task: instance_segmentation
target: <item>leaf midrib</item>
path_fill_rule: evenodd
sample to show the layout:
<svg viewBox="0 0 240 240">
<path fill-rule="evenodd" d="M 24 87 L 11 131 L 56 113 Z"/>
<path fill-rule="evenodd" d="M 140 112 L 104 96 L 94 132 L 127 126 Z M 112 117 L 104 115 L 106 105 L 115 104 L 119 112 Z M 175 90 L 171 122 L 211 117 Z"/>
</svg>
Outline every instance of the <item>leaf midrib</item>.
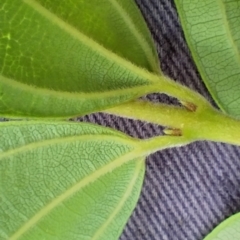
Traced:
<svg viewBox="0 0 240 240">
<path fill-rule="evenodd" d="M 91 92 L 87 93 L 83 92 L 71 92 L 56 90 L 38 87 L 32 86 L 34 85 L 29 85 L 25 83 L 19 82 L 13 79 L 0 75 L 1 82 L 5 83 L 6 85 L 13 86 L 18 89 L 20 89 L 25 92 L 32 92 L 41 95 L 49 95 L 59 97 L 63 96 L 61 97 L 72 99 L 80 99 L 78 98 L 89 99 L 94 98 L 99 99 L 99 97 L 103 97 L 106 95 L 107 97 L 116 96 L 117 93 L 122 92 L 126 93 L 127 94 L 133 92 L 133 89 L 138 89 L 140 90 L 145 88 L 149 85 L 136 86 L 131 88 L 123 89 L 110 90 L 102 92 Z"/>
<path fill-rule="evenodd" d="M 145 156 L 145 150 L 144 152 L 140 149 L 136 147 L 135 149 L 128 153 L 123 155 L 123 156 L 117 158 L 113 161 L 96 170 L 92 173 L 79 181 L 62 194 L 49 203 L 43 208 L 39 211 L 16 231 L 13 235 L 9 237 L 9 240 L 16 240 L 24 234 L 35 225 L 45 216 L 54 209 L 60 204 L 71 196 L 85 187 L 89 184 L 92 183 L 109 172 L 114 170 L 131 160 L 133 160 L 139 157 Z M 103 137 L 102 135 L 98 137 L 100 141 L 103 141 Z M 90 134 L 88 137 L 92 140 L 92 136 Z M 67 139 L 61 139 L 61 141 L 65 141 Z M 87 136 L 81 136 L 84 138 Z M 9 153 L 11 151 L 8 151 L 8 155 Z M 126 142 L 125 140 L 124 138 L 124 142 Z M 73 139 L 73 137 L 70 138 Z M 17 152 L 14 153 L 17 154 Z M 112 140 L 112 135 L 111 138 Z M 1 156 L 0 159 L 1 161 Z"/>
<path fill-rule="evenodd" d="M 125 193 L 124 194 L 115 208 L 115 209 L 108 217 L 104 224 L 99 228 L 91 239 L 92 240 L 96 240 L 101 239 L 102 234 L 103 234 L 106 229 L 112 222 L 117 215 L 119 213 L 123 206 L 131 195 L 135 184 L 141 171 L 143 163 L 142 160 L 138 159 L 138 162 L 131 180 L 129 183 Z"/>
<path fill-rule="evenodd" d="M 117 55 L 104 47 L 68 24 L 62 20 L 57 16 L 46 9 L 34 0 L 22 0 L 25 4 L 34 10 L 54 24 L 68 33 L 69 35 L 78 40 L 101 55 L 115 63 L 127 71 L 132 73 L 139 77 L 146 82 L 141 86 L 124 88 L 120 89 L 113 93 L 115 97 L 117 96 L 115 93 L 129 93 L 131 94 L 131 99 L 137 98 L 145 94 L 153 92 L 161 92 L 179 98 L 179 94 L 182 100 L 192 101 L 192 93 L 185 88 L 185 90 L 189 96 L 183 97 L 181 92 L 179 90 L 179 84 L 171 80 L 164 76 L 153 73 L 143 68 L 139 67 L 133 63 Z M 76 94 L 79 93 L 65 92 L 59 92 L 50 90 L 49 93 L 54 94 L 54 98 L 56 96 L 60 98 L 66 97 L 72 100 L 78 100 L 82 97 Z M 32 90 L 35 88 L 25 83 L 22 83 L 22 87 L 26 92 L 26 88 Z M 11 78 L 11 87 L 13 87 L 17 80 Z M 108 96 L 108 90 L 106 95 L 103 93 L 102 97 Z M 89 93 L 85 94 L 84 99 L 86 99 L 85 96 L 89 95 Z M 92 93 L 96 96 L 97 91 Z"/>
<path fill-rule="evenodd" d="M 159 74 L 160 70 L 160 69 L 158 65 L 157 66 L 158 62 L 154 62 L 156 61 L 155 57 L 152 53 L 152 51 L 144 36 L 138 30 L 135 25 L 130 16 L 120 4 L 115 0 L 108 0 L 120 15 L 125 22 L 125 24 L 130 30 L 130 31 L 136 39 L 139 44 L 141 47 L 143 52 L 144 52 L 147 59 L 153 71 L 157 73 L 158 72 Z"/>
<path fill-rule="evenodd" d="M 81 92 L 69 92 L 57 90 L 43 88 L 37 87 L 8 78 L 4 76 L 0 75 L 0 86 L 4 84 L 6 86 L 21 92 L 22 93 L 31 94 L 36 97 L 40 97 L 41 99 L 45 99 L 48 97 L 52 98 L 56 98 L 60 100 L 77 101 L 91 101 L 89 100 L 95 101 L 101 99 L 114 98 L 117 96 L 127 96 L 127 95 L 131 96 L 131 99 L 140 97 L 143 95 L 153 91 L 158 88 L 158 84 L 149 84 L 137 86 L 135 87 L 118 89 L 114 90 L 110 90 L 102 92 L 93 92 L 89 93 Z M 19 117 L 20 116 L 26 117 L 25 112 L 21 112 L 18 110 Z M 4 117 L 11 117 L 11 114 L 7 115 L 5 113 Z M 71 114 L 68 116 L 64 116 L 65 118 L 74 116 Z M 0 98 L 3 104 L 5 100 Z M 63 117 L 59 116 L 54 118 L 63 118 Z M 107 107 L 111 107 L 110 103 Z M 99 108 L 98 111 L 103 110 Z M 35 118 L 32 115 L 31 118 Z M 116 105 L 115 103 L 112 105 Z"/>
</svg>

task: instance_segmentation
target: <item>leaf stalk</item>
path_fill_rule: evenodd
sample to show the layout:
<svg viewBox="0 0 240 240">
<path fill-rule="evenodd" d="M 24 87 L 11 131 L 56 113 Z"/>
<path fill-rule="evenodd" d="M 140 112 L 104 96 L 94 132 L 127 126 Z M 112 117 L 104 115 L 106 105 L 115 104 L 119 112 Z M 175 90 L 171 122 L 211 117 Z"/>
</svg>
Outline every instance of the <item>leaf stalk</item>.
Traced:
<svg viewBox="0 0 240 240">
<path fill-rule="evenodd" d="M 220 142 L 237 145 L 240 145 L 240 121 L 229 116 L 213 108 L 209 103 L 204 105 L 201 103 L 197 105 L 195 111 L 189 111 L 189 109 L 182 107 L 172 106 L 165 104 L 156 104 L 138 100 L 121 105 L 104 111 L 106 113 L 113 114 L 124 117 L 133 119 L 137 119 L 151 123 L 162 125 L 167 127 L 164 134 L 172 135 L 170 139 L 178 138 L 176 145 L 187 144 L 191 142 L 206 140 L 216 142 Z M 180 134 L 173 134 L 175 133 L 182 133 Z"/>
</svg>

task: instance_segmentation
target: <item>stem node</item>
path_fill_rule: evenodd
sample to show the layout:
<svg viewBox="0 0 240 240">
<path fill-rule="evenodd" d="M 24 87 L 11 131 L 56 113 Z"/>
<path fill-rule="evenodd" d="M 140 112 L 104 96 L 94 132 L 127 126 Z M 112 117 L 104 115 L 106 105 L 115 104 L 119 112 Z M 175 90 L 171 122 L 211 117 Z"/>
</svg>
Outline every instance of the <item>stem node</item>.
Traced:
<svg viewBox="0 0 240 240">
<path fill-rule="evenodd" d="M 163 130 L 164 134 L 172 136 L 182 136 L 182 130 L 181 129 L 173 128 L 167 128 Z"/>
<path fill-rule="evenodd" d="M 189 111 L 192 112 L 196 112 L 197 108 L 197 107 L 194 103 L 182 101 L 179 102 Z"/>
</svg>

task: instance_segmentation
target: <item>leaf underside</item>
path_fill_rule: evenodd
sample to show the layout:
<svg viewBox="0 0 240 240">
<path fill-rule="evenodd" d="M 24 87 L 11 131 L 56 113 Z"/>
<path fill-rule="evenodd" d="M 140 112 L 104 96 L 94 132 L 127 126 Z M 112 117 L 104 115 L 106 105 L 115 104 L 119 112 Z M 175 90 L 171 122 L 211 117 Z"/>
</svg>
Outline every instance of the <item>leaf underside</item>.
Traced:
<svg viewBox="0 0 240 240">
<path fill-rule="evenodd" d="M 213 230 L 204 240 L 239 240 L 240 238 L 240 230 L 239 232 L 240 226 L 240 213 L 236 214 L 224 221 Z"/>
<path fill-rule="evenodd" d="M 145 166 L 143 157 L 140 157 L 137 141 L 115 131 L 89 124 L 38 122 L 12 122 L 0 124 L 0 133 L 1 137 L 0 150 L 0 239 L 22 239 L 26 240 L 39 239 L 75 239 L 88 240 L 99 239 L 103 240 L 118 239 L 126 222 L 135 206 L 140 193 L 144 175 Z"/>
<path fill-rule="evenodd" d="M 204 0 L 175 0 L 179 16 L 182 24 L 186 39 L 190 48 L 193 57 L 200 73 L 208 89 L 215 100 L 222 110 L 236 117 L 240 117 L 240 34 L 240 0 L 235 0 L 231 1 L 227 0 L 210 0 L 212 1 Z"/>
<path fill-rule="evenodd" d="M 143 73 L 147 70 L 156 73 L 160 72 L 158 59 L 154 45 L 146 25 L 140 13 L 133 0 L 72 0 L 61 1 L 55 0 L 50 1 L 44 0 L 3 0 L 0 7 L 0 114 L 12 116 L 59 117 L 66 117 L 85 114 L 103 109 L 135 98 L 143 94 L 145 86 L 149 84 L 149 80 L 139 75 L 139 71 Z"/>
</svg>

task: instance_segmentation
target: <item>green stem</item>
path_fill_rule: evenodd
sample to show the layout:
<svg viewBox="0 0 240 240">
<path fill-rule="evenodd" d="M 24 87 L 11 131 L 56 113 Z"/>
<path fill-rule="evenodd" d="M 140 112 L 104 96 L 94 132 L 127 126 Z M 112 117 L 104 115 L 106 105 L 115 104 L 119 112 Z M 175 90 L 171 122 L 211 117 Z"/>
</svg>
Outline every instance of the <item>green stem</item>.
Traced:
<svg viewBox="0 0 240 240">
<path fill-rule="evenodd" d="M 181 128 L 183 122 L 188 118 L 188 119 L 192 117 L 192 113 L 183 108 L 179 107 L 172 106 L 164 104 L 154 104 L 149 102 L 141 101 L 133 101 L 108 109 L 103 112 L 107 113 L 112 114 L 132 119 L 138 119 L 144 121 L 174 128 Z"/>
<path fill-rule="evenodd" d="M 196 102 L 199 104 L 204 106 L 204 105 L 208 104 L 207 100 L 202 96 L 198 93 L 179 83 L 174 81 L 171 79 L 167 77 L 162 75 L 160 76 L 153 74 L 149 72 L 145 72 L 146 78 L 152 83 L 146 86 L 145 87 L 145 94 L 148 93 L 155 93 L 153 92 L 160 93 L 164 93 L 175 98 L 179 99 L 180 102 L 188 102 L 192 103 Z"/>
<path fill-rule="evenodd" d="M 207 140 L 217 142 L 223 142 L 238 145 L 240 145 L 240 121 L 232 118 L 218 111 L 208 104 L 201 105 L 197 106 L 196 111 L 191 112 L 184 108 L 180 107 L 164 105 L 165 104 L 155 104 L 147 102 L 141 101 L 137 101 L 128 103 L 109 109 L 105 110 L 106 113 L 113 114 L 121 116 L 128 118 L 137 119 L 173 128 L 178 129 L 181 131 L 183 138 L 183 144 L 186 140 L 192 142 L 200 140 Z M 170 131 L 165 131 L 171 134 L 171 129 Z"/>
<path fill-rule="evenodd" d="M 240 145 L 240 121 L 229 116 L 211 107 L 206 108 L 199 112 L 196 112 L 196 115 L 190 121 L 186 121 L 186 126 L 184 129 L 184 134 L 187 135 L 193 139 L 198 140 L 207 140 L 217 142 L 222 142 L 236 145 Z"/>
<path fill-rule="evenodd" d="M 170 136 L 158 136 L 148 139 L 139 141 L 138 145 L 145 156 L 149 156 L 149 155 L 158 151 L 161 150 L 168 148 L 179 147 L 186 145 L 192 142 L 192 140 L 187 138 L 183 136 L 178 137 Z"/>
</svg>

